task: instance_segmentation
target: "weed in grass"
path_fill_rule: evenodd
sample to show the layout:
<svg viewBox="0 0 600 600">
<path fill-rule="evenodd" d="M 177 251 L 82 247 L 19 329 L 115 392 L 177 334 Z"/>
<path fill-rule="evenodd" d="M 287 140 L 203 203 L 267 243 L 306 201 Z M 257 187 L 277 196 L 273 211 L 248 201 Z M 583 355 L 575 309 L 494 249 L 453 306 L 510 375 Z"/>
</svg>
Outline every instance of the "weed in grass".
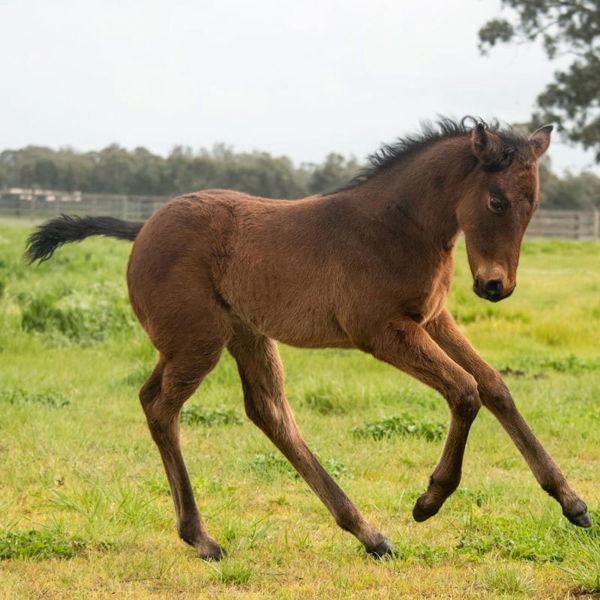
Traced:
<svg viewBox="0 0 600 600">
<path fill-rule="evenodd" d="M 553 358 L 543 360 L 540 365 L 542 369 L 551 369 L 557 372 L 578 374 L 587 371 L 596 371 L 600 370 L 600 358 L 592 359 L 585 359 L 570 353 L 569 355 Z"/>
<path fill-rule="evenodd" d="M 207 479 L 201 478 L 194 486 L 195 491 L 202 491 L 199 493 L 212 495 L 215 494 L 231 494 L 237 487 L 229 483 L 225 483 L 217 477 L 214 476 Z"/>
<path fill-rule="evenodd" d="M 540 563 L 561 563 L 567 555 L 565 545 L 557 540 L 557 528 L 553 521 L 549 524 L 543 521 L 521 523 L 517 521 L 500 518 L 495 520 L 487 517 L 475 518 L 471 516 L 469 520 L 468 529 L 460 543 L 456 548 L 459 553 L 474 559 L 480 558 L 489 553 L 494 553 L 504 558 L 516 560 L 523 560 Z"/>
<path fill-rule="evenodd" d="M 86 544 L 80 540 L 72 539 L 63 539 L 50 530 L 31 530 L 27 531 L 8 531 L 0 533 L 0 560 L 19 559 L 30 559 L 39 560 L 51 558 L 69 559 L 81 554 L 86 548 Z"/>
<path fill-rule="evenodd" d="M 221 531 L 221 536 L 230 551 L 236 550 L 237 551 L 251 549 L 255 547 L 260 541 L 266 538 L 272 526 L 272 522 L 269 520 L 272 514 L 268 514 L 260 518 L 250 519 L 246 516 L 242 517 L 238 516 L 227 516 L 224 521 Z"/>
<path fill-rule="evenodd" d="M 18 388 L 16 389 L 0 389 L 0 402 L 5 402 L 12 405 L 16 405 L 24 403 L 40 404 L 51 407 L 60 408 L 70 405 L 70 401 L 60 393 L 50 390 L 42 392 L 28 392 L 22 389 Z"/>
<path fill-rule="evenodd" d="M 394 541 L 394 555 L 395 559 L 408 563 L 419 562 L 424 563 L 430 566 L 436 563 L 439 563 L 447 559 L 450 553 L 448 549 L 442 546 L 432 546 L 425 543 L 412 543 L 404 541 Z"/>
<path fill-rule="evenodd" d="M 251 471 L 258 477 L 266 481 L 272 481 L 276 478 L 282 476 L 291 476 L 296 478 L 300 477 L 293 467 L 285 457 L 279 454 L 273 453 L 259 453 L 254 455 L 250 464 Z"/>
<path fill-rule="evenodd" d="M 240 425 L 244 423 L 244 420 L 235 409 L 220 408 L 208 410 L 201 406 L 192 404 L 183 407 L 181 412 L 180 423 L 187 425 L 201 425 L 209 427 L 217 425 Z"/>
<path fill-rule="evenodd" d="M 330 459 L 320 460 L 325 468 L 331 476 L 337 479 L 344 477 L 352 477 L 350 471 L 341 462 L 334 458 L 328 458 Z"/>
<path fill-rule="evenodd" d="M 600 595 L 600 548 L 597 547 L 584 549 L 583 553 L 579 555 L 573 567 L 569 568 L 563 568 L 564 571 L 573 577 L 574 581 L 578 584 L 580 592 L 589 594 Z"/>
<path fill-rule="evenodd" d="M 141 363 L 136 366 L 136 368 L 132 371 L 122 380 L 122 384 L 129 386 L 133 386 L 137 388 L 141 387 L 145 383 L 149 376 L 151 372 L 151 368 L 149 364 Z"/>
<path fill-rule="evenodd" d="M 403 387 L 399 389 L 384 393 L 377 393 L 373 395 L 373 399 L 374 403 L 392 407 L 400 405 L 408 407 L 416 412 L 431 410 L 436 410 L 440 404 L 440 398 L 438 394 L 432 390 L 425 388 L 420 388 L 416 390 Z"/>
<path fill-rule="evenodd" d="M 577 558 L 570 567 L 560 566 L 564 571 L 570 574 L 580 587 L 580 592 L 600 595 L 600 509 L 590 511 L 594 524 L 590 530 L 561 530 L 561 541 L 567 548 L 569 553 Z"/>
<path fill-rule="evenodd" d="M 48 336 L 52 341 L 87 345 L 104 340 L 110 335 L 133 329 L 136 323 L 126 298 L 119 287 L 109 283 L 101 284 L 96 283 L 85 293 L 71 290 L 58 292 L 46 292 L 33 297 L 28 293 L 22 293 L 17 298 L 21 308 L 21 325 L 24 331 L 29 333 L 34 332 Z"/>
<path fill-rule="evenodd" d="M 303 399 L 303 404 L 309 409 L 322 415 L 333 414 L 343 414 L 347 412 L 347 399 L 341 389 L 327 384 L 324 384 L 319 387 L 306 393 Z"/>
<path fill-rule="evenodd" d="M 125 481 L 117 481 L 116 485 L 106 486 L 91 486 L 76 491 L 66 492 L 58 490 L 53 490 L 50 500 L 50 505 L 55 509 L 74 513 L 80 515 L 80 527 L 86 538 L 99 539 L 104 536 L 108 528 L 117 536 L 143 531 L 146 527 L 154 525 L 163 518 L 159 508 L 152 498 L 140 493 L 137 487 L 131 485 Z"/>
<path fill-rule="evenodd" d="M 596 372 L 600 371 L 600 357 L 585 358 L 571 353 L 564 355 L 557 355 L 549 357 L 541 357 L 526 355 L 520 355 L 517 360 L 518 367 L 514 368 L 505 365 L 501 370 L 504 374 L 520 376 L 531 376 L 537 379 L 544 376 L 544 372 L 551 371 L 559 373 L 580 374 L 587 372 Z"/>
<path fill-rule="evenodd" d="M 535 590 L 535 583 L 532 575 L 512 565 L 501 564 L 503 565 L 497 565 L 495 569 L 484 569 L 481 578 L 481 584 L 488 590 L 497 594 L 508 595 L 531 595 Z"/>
<path fill-rule="evenodd" d="M 442 423 L 415 419 L 412 415 L 405 414 L 384 419 L 380 421 L 367 421 L 364 426 L 360 426 L 354 427 L 351 431 L 352 435 L 357 438 L 367 438 L 377 440 L 391 439 L 396 437 L 413 435 L 424 439 L 428 441 L 439 441 L 445 436 L 448 426 Z"/>
<path fill-rule="evenodd" d="M 110 577 L 118 580 L 127 582 L 142 581 L 159 581 L 167 577 L 178 565 L 178 558 L 174 557 L 164 558 L 161 554 L 145 553 L 146 552 L 122 556 L 120 560 L 113 565 L 108 566 Z"/>
<path fill-rule="evenodd" d="M 244 586 L 249 583 L 254 574 L 254 569 L 241 561 L 229 558 L 219 563 L 206 563 L 213 571 L 212 580 L 225 585 L 235 585 Z"/>
<path fill-rule="evenodd" d="M 466 499 L 480 508 L 490 501 L 490 493 L 479 490 L 471 490 L 465 487 L 460 487 L 455 491 L 457 497 Z"/>
<path fill-rule="evenodd" d="M 312 451 L 315 456 L 323 466 L 327 470 L 330 475 L 337 479 L 344 477 L 352 477 L 350 472 L 343 463 L 333 457 L 329 458 L 324 458 L 317 449 L 312 449 Z"/>
<path fill-rule="evenodd" d="M 252 460 L 251 467 L 252 471 L 259 477 L 267 481 L 271 481 L 277 477 L 283 475 L 299 478 L 299 474 L 285 457 L 277 453 L 255 454 Z M 353 477 L 344 464 L 334 458 L 322 458 L 318 451 L 313 451 L 313 453 L 330 475 L 337 479 L 344 477 Z"/>
<path fill-rule="evenodd" d="M 166 496 L 170 496 L 171 492 L 166 478 L 163 478 L 159 480 L 155 479 L 146 479 L 143 483 L 147 490 L 155 497 Z"/>
<path fill-rule="evenodd" d="M 272 526 L 271 522 L 267 520 L 270 515 L 253 521 L 250 527 L 248 537 L 246 543 L 248 548 L 253 548 L 258 542 L 266 537 Z"/>
</svg>

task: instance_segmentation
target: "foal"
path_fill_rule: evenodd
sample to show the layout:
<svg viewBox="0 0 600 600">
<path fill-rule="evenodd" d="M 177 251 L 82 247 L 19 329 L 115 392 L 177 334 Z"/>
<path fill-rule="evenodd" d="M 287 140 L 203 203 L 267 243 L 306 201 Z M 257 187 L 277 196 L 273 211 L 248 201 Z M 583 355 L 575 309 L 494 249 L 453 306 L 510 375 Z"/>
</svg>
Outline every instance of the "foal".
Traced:
<svg viewBox="0 0 600 600">
<path fill-rule="evenodd" d="M 179 535 L 204 558 L 220 559 L 226 551 L 209 535 L 198 511 L 180 448 L 179 419 L 181 407 L 217 363 L 224 347 L 234 356 L 239 370 L 247 415 L 272 440 L 328 508 L 340 526 L 358 538 L 369 553 L 380 557 L 394 551 L 389 541 L 368 522 L 313 455 L 299 431 L 284 394 L 283 371 L 275 339 L 293 346 L 359 348 L 411 375 L 440 392 L 450 406 L 451 418 L 447 439 L 427 489 L 414 506 L 413 517 L 420 522 L 436 514 L 459 483 L 464 450 L 470 427 L 482 404 L 500 421 L 529 465 L 540 485 L 559 502 L 567 519 L 585 528 L 592 524 L 587 508 L 523 420 L 499 374 L 474 351 L 444 306 L 452 280 L 454 247 L 459 233 L 463 230 L 476 295 L 496 303 L 514 291 L 521 239 L 538 202 L 538 160 L 550 143 L 551 126 L 540 128 L 528 138 L 479 121 L 464 119 L 460 124 L 446 119 L 416 138 L 407 138 L 371 157 L 371 166 L 341 190 L 296 201 L 274 201 L 218 189 L 177 197 L 143 224 L 103 217 L 62 217 L 47 223 L 29 238 L 28 256 L 31 261 L 48 259 L 58 245 L 96 234 L 135 240 L 128 267 L 129 295 L 134 311 L 159 353 L 157 365 L 139 393 L 152 436 L 159 448 L 172 493 Z"/>
</svg>

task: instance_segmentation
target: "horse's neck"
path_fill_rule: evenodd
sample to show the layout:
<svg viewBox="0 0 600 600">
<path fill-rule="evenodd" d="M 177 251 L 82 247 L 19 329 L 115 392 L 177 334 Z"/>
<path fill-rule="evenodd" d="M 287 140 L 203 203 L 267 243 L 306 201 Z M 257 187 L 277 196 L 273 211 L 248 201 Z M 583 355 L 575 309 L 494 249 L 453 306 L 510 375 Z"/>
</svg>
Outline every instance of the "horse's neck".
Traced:
<svg viewBox="0 0 600 600">
<path fill-rule="evenodd" d="M 456 211 L 459 200 L 475 185 L 473 174 L 475 163 L 470 148 L 469 138 L 455 138 L 440 141 L 413 157 L 399 160 L 397 164 L 376 174 L 362 185 L 355 188 L 352 200 L 363 212 L 369 211 L 373 217 L 385 224 L 390 229 L 397 229 L 399 234 L 410 228 L 419 229 L 430 244 L 444 248 L 452 247 L 459 233 Z"/>
</svg>

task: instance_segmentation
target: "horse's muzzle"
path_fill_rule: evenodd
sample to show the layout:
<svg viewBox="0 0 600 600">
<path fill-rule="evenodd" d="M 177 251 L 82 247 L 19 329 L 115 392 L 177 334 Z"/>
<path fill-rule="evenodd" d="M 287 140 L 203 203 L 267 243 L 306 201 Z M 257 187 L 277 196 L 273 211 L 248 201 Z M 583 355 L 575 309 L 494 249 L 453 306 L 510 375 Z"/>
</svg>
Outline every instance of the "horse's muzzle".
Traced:
<svg viewBox="0 0 600 600">
<path fill-rule="evenodd" d="M 514 290 L 514 287 L 509 290 L 505 289 L 504 285 L 501 279 L 494 279 L 485 281 L 478 277 L 474 280 L 473 290 L 478 296 L 492 302 L 497 302 L 510 296 Z"/>
</svg>

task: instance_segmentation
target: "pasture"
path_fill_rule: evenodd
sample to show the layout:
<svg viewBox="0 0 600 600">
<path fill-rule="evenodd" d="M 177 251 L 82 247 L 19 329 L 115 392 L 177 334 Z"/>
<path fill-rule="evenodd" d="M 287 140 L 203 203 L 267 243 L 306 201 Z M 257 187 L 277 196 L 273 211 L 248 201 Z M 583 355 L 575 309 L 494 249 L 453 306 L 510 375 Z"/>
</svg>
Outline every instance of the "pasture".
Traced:
<svg viewBox="0 0 600 600">
<path fill-rule="evenodd" d="M 265 437 L 243 414 L 241 387 L 233 360 L 227 355 L 183 409 L 182 445 L 199 506 L 211 534 L 230 552 L 220 564 L 201 561 L 178 537 L 166 478 L 136 396 L 154 363 L 154 352 L 128 306 L 124 275 L 130 243 L 98 238 L 60 249 L 49 263 L 28 268 L 21 257 L 30 227 L 1 226 L 0 241 L 0 598 L 361 598 L 590 598 L 600 596 L 600 244 L 533 240 L 524 244 L 516 293 L 506 301 L 493 305 L 474 296 L 463 245 L 459 245 L 450 309 L 460 325 L 482 355 L 503 372 L 517 402 L 531 426 L 589 508 L 595 525 L 585 531 L 568 524 L 555 501 L 543 493 L 501 426 L 482 409 L 469 437 L 461 485 L 435 518 L 417 525 L 410 513 L 438 458 L 449 415 L 444 400 L 425 386 L 358 351 L 300 350 L 282 346 L 287 393 L 307 442 L 368 519 L 396 545 L 397 557 L 378 561 L 368 557 L 353 537 L 339 530 L 325 508 Z"/>
</svg>

